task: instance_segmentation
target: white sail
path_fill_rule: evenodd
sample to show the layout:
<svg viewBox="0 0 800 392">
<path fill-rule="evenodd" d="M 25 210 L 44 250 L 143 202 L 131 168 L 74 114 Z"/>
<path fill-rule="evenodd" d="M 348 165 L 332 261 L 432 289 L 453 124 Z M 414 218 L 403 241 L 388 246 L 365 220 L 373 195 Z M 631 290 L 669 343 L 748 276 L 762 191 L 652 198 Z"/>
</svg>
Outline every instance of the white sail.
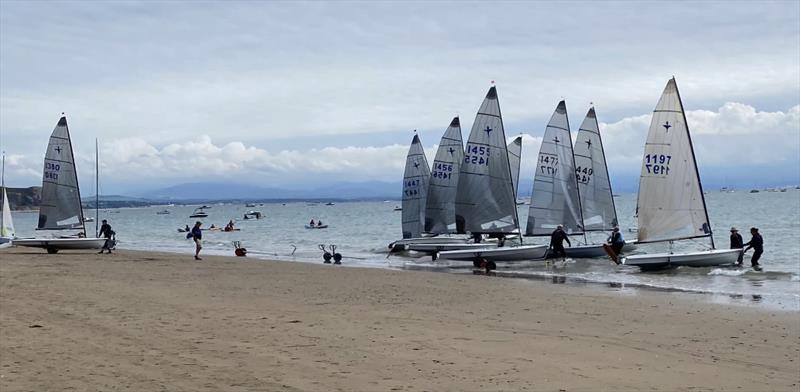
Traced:
<svg viewBox="0 0 800 392">
<path fill-rule="evenodd" d="M 0 219 L 0 237 L 4 237 L 8 238 L 15 237 L 15 231 L 12 219 L 10 206 L 7 195 L 5 186 L 3 188 L 3 192 L 2 216 Z"/>
<path fill-rule="evenodd" d="M 407 157 L 403 183 L 402 216 L 402 226 L 403 238 L 410 238 L 419 237 L 423 231 L 428 184 L 430 179 L 430 170 L 419 137 L 415 134 L 412 141 Z"/>
<path fill-rule="evenodd" d="M 39 216 L 38 229 L 84 229 L 84 224 L 77 175 L 74 163 L 74 159 L 66 117 L 61 117 L 58 123 L 50 137 L 44 161 L 44 170 L 42 186 L 42 197 Z"/>
<path fill-rule="evenodd" d="M 441 139 L 432 167 L 426 204 L 424 232 L 438 234 L 455 232 L 455 201 L 460 165 L 463 159 L 464 151 L 459 118 L 454 117 Z"/>
<path fill-rule="evenodd" d="M 558 105 L 546 128 L 537 161 L 526 232 L 528 236 L 550 235 L 557 225 L 563 225 L 566 232 L 570 234 L 575 234 L 583 232 L 571 137 L 565 102 L 562 100 Z"/>
<path fill-rule="evenodd" d="M 461 165 L 456 197 L 456 224 L 458 233 L 506 233 L 518 231 L 518 222 L 515 193 L 513 187 L 505 136 L 496 89 L 491 86 L 477 114 L 466 145 L 464 159 Z"/>
<path fill-rule="evenodd" d="M 507 146 L 509 158 L 509 163 L 511 171 L 513 188 L 515 197 L 516 198 L 518 191 L 519 182 L 518 181 L 519 177 L 521 160 L 522 140 L 522 136 L 518 136 Z"/>
<path fill-rule="evenodd" d="M 590 108 L 578 132 L 574 148 L 575 170 L 580 196 L 580 203 L 583 210 L 583 226 L 585 231 L 607 231 L 618 224 L 609 176 L 602 141 L 594 108 Z"/>
<path fill-rule="evenodd" d="M 666 241 L 710 236 L 711 232 L 690 136 L 676 83 L 674 78 L 668 82 L 654 111 L 645 146 L 641 172 L 637 205 L 639 242 Z"/>
</svg>

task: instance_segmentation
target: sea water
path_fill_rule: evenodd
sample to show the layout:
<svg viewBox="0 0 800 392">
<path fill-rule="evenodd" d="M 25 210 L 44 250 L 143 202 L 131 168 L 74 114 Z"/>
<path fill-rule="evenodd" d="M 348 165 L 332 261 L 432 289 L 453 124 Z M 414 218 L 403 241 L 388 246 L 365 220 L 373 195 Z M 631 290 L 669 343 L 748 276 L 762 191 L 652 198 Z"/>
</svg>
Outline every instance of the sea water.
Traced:
<svg viewBox="0 0 800 392">
<path fill-rule="evenodd" d="M 470 262 L 435 261 L 423 254 L 389 255 L 387 245 L 401 236 L 401 212 L 395 210 L 400 201 L 371 201 L 367 202 L 337 202 L 333 205 L 303 202 L 271 203 L 250 207 L 240 204 L 215 204 L 205 210 L 210 216 L 199 219 L 188 217 L 197 206 L 162 206 L 100 210 L 100 219 L 108 219 L 118 236 L 118 248 L 185 253 L 188 261 L 192 259 L 194 244 L 178 229 L 200 220 L 206 230 L 212 224 L 222 228 L 232 219 L 240 231 L 230 232 L 203 230 L 204 254 L 233 255 L 233 241 L 239 241 L 248 251 L 248 257 L 314 263 L 323 263 L 321 246 L 336 245 L 345 266 L 403 269 L 422 269 L 454 273 L 474 273 Z M 590 284 L 626 293 L 647 289 L 693 293 L 711 301 L 758 304 L 796 311 L 800 309 L 800 190 L 790 189 L 786 192 L 708 192 L 706 198 L 716 246 L 720 248 L 729 248 L 729 228 L 736 225 L 746 242 L 750 240 L 749 227 L 758 227 L 764 239 L 765 251 L 761 260 L 762 272 L 749 268 L 751 251 L 745 256 L 744 267 L 679 268 L 655 272 L 644 272 L 635 267 L 614 265 L 607 259 L 569 259 L 566 263 L 535 261 L 498 265 L 497 276 L 562 283 Z M 614 198 L 623 235 L 629 240 L 635 238 L 635 194 L 625 194 Z M 14 212 L 13 217 L 19 237 L 31 237 L 38 234 L 33 230 L 39 215 L 34 212 Z M 708 249 L 710 242 L 706 239 L 674 242 L 673 251 Z M 668 244 L 642 244 L 635 253 L 661 252 L 670 249 Z M 261 211 L 263 219 L 244 220 L 242 215 L 251 210 Z M 328 229 L 308 229 L 304 226 L 312 219 L 328 225 Z M 528 205 L 519 205 L 519 215 L 523 227 L 527 219 Z M 548 243 L 548 238 L 524 238 L 525 243 Z M 589 242 L 602 242 L 608 233 L 595 233 Z M 583 236 L 572 236 L 573 245 L 583 241 Z M 87 232 L 94 233 L 95 223 L 87 223 Z M 155 214 L 166 209 L 169 215 Z M 94 217 L 94 210 L 85 213 Z"/>
</svg>

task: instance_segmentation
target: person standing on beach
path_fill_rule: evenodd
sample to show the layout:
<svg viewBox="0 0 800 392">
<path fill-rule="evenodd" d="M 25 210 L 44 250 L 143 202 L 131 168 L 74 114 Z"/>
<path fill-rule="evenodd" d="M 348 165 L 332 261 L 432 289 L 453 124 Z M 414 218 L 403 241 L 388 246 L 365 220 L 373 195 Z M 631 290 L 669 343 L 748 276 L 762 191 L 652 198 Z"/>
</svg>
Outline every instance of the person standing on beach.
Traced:
<svg viewBox="0 0 800 392">
<path fill-rule="evenodd" d="M 566 252 L 562 242 L 566 240 L 571 248 L 571 243 L 567 235 L 563 230 L 563 225 L 558 225 L 556 229 L 552 232 L 551 237 L 550 247 L 556 257 L 560 254 L 562 258 L 562 262 L 566 260 Z"/>
<path fill-rule="evenodd" d="M 748 247 L 742 252 L 745 252 L 753 247 L 754 251 L 751 261 L 751 265 L 755 268 L 761 266 L 758 262 L 763 252 L 763 240 L 762 236 L 758 233 L 758 228 L 753 227 L 749 230 L 752 236 L 751 240 L 743 245 Z"/>
<path fill-rule="evenodd" d="M 738 231 L 734 226 L 730 230 L 731 233 L 730 238 L 730 249 L 741 249 L 744 247 L 743 240 L 742 236 L 738 232 Z M 742 265 L 743 261 L 743 256 L 744 252 L 740 252 L 737 262 L 738 265 Z"/>
<path fill-rule="evenodd" d="M 194 255 L 195 260 L 203 260 L 199 256 L 200 251 L 202 248 L 202 231 L 200 227 L 203 224 L 199 221 L 197 221 L 191 231 L 191 235 L 196 246 L 195 257 Z"/>
<path fill-rule="evenodd" d="M 106 240 L 101 250 L 98 254 L 102 254 L 104 250 L 107 250 L 110 255 L 111 252 L 112 238 L 113 232 L 110 224 L 104 219 L 101 226 L 99 233 L 99 238 L 105 238 Z"/>
</svg>

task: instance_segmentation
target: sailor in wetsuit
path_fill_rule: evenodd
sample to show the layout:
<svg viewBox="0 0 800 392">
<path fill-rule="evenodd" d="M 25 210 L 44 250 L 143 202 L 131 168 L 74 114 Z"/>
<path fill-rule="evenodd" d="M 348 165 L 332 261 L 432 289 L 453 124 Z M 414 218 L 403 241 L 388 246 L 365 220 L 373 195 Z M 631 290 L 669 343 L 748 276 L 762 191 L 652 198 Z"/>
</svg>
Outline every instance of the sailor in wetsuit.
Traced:
<svg viewBox="0 0 800 392">
<path fill-rule="evenodd" d="M 763 238 L 759 233 L 757 228 L 753 227 L 750 230 L 752 236 L 751 240 L 743 245 L 747 246 L 744 251 L 745 252 L 753 247 L 754 251 L 751 261 L 751 265 L 755 268 L 760 266 L 758 262 L 763 252 Z"/>
<path fill-rule="evenodd" d="M 104 250 L 107 250 L 109 254 L 111 253 L 113 232 L 110 223 L 109 225 L 106 219 L 102 220 L 102 225 L 99 232 L 99 237 L 107 239 L 106 240 L 99 254 L 102 254 Z"/>
<path fill-rule="evenodd" d="M 738 231 L 734 226 L 730 230 L 731 233 L 730 238 L 730 249 L 742 249 L 744 246 L 742 236 L 738 232 Z M 745 252 L 740 252 L 738 257 L 737 264 L 740 265 L 743 263 L 743 253 Z"/>
<path fill-rule="evenodd" d="M 559 254 L 565 262 L 566 258 L 566 254 L 565 249 L 562 242 L 566 240 L 571 248 L 571 243 L 567 235 L 563 230 L 563 225 L 558 225 L 556 229 L 552 232 L 551 237 L 550 247 L 553 253 L 552 253 L 556 258 Z"/>
<path fill-rule="evenodd" d="M 610 245 L 615 255 L 619 256 L 620 255 L 625 244 L 623 237 L 619 230 L 618 226 L 613 227 L 611 235 L 608 237 L 607 241 Z"/>
</svg>

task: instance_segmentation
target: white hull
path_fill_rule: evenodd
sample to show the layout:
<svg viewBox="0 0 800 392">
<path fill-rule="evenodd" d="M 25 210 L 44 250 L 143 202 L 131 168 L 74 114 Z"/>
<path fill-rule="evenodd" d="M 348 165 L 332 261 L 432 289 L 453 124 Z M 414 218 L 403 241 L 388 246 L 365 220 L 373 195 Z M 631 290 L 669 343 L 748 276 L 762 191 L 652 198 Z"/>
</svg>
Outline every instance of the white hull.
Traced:
<svg viewBox="0 0 800 392">
<path fill-rule="evenodd" d="M 464 237 L 446 237 L 435 236 L 431 237 L 405 238 L 396 241 L 390 244 L 390 247 L 395 246 L 417 244 L 433 243 L 444 244 L 462 243 L 467 243 L 468 238 Z"/>
<path fill-rule="evenodd" d="M 102 248 L 106 240 L 105 238 L 53 238 L 51 239 L 37 238 L 31 239 L 15 239 L 12 241 L 14 246 L 36 247 L 38 248 L 59 250 L 68 249 L 78 250 L 87 249 L 98 249 Z"/>
<path fill-rule="evenodd" d="M 432 243 L 410 244 L 406 246 L 406 250 L 428 253 L 433 253 L 445 251 L 481 249 L 488 249 L 497 248 L 497 242 L 493 243 Z"/>
<path fill-rule="evenodd" d="M 663 268 L 677 266 L 702 267 L 725 265 L 737 263 L 741 249 L 716 249 L 712 250 L 685 253 L 666 253 L 635 255 L 623 258 L 622 264 L 627 265 L 638 266 L 644 268 Z"/>
<path fill-rule="evenodd" d="M 465 250 L 445 251 L 439 253 L 439 258 L 454 260 L 469 261 L 479 258 L 484 258 L 488 261 L 498 262 L 519 261 L 544 259 L 546 255 L 548 247 L 547 245 L 523 245 L 519 246 L 500 247 L 474 250 Z"/>
<path fill-rule="evenodd" d="M 565 247 L 567 257 L 576 258 L 586 258 L 609 257 L 603 247 L 603 244 L 590 244 L 588 245 L 583 245 L 571 247 Z M 627 253 L 637 249 L 637 246 L 632 243 L 625 243 L 625 244 L 622 250 Z M 548 254 L 548 258 L 552 256 L 552 254 Z"/>
</svg>

